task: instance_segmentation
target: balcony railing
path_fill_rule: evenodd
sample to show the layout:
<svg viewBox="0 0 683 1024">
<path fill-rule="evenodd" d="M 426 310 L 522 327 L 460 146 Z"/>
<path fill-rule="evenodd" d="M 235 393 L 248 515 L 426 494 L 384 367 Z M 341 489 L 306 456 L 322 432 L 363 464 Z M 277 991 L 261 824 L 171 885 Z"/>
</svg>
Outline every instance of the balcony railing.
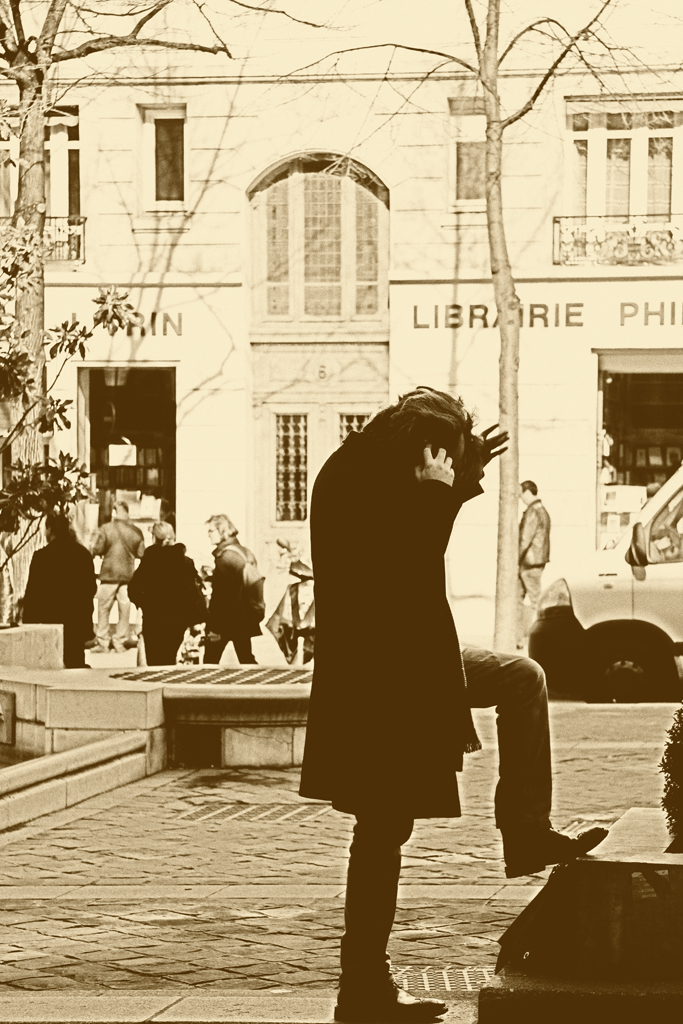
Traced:
<svg viewBox="0 0 683 1024">
<path fill-rule="evenodd" d="M 563 265 L 595 264 L 614 265 L 663 265 L 683 263 L 683 213 L 660 218 L 641 216 L 618 217 L 612 216 L 584 216 L 554 217 L 553 222 L 553 263 Z"/>
<path fill-rule="evenodd" d="M 83 262 L 85 258 L 85 217 L 67 216 L 69 217 L 46 217 L 43 236 L 46 249 L 45 258 L 52 261 L 67 262 Z M 11 224 L 11 218 L 0 218 L 0 231 L 4 224 Z"/>
</svg>

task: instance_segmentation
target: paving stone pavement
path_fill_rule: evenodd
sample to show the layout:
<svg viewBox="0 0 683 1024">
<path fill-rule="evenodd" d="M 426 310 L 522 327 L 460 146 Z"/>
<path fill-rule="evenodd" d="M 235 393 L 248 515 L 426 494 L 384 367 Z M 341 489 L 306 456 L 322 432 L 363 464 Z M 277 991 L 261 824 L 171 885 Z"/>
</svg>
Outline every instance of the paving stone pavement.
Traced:
<svg viewBox="0 0 683 1024">
<path fill-rule="evenodd" d="M 171 770 L 0 835 L 0 992 L 102 991 L 332 993 L 336 984 L 338 947 L 343 921 L 343 883 L 352 819 L 320 804 L 307 809 L 297 794 L 298 769 Z M 405 851 L 402 888 L 390 951 L 399 981 L 413 992 L 431 991 L 451 997 L 473 995 L 495 963 L 498 937 L 544 881 L 545 875 L 506 881 L 502 864 L 502 846 L 493 822 L 493 791 L 496 776 L 495 717 L 492 711 L 477 711 L 475 718 L 485 749 L 468 758 L 462 778 L 463 819 L 419 821 Z M 630 806 L 657 806 L 662 789 L 657 767 L 674 708 L 670 705 L 590 706 L 565 702 L 552 705 L 555 775 L 555 823 L 565 827 L 582 820 L 613 821 Z"/>
</svg>

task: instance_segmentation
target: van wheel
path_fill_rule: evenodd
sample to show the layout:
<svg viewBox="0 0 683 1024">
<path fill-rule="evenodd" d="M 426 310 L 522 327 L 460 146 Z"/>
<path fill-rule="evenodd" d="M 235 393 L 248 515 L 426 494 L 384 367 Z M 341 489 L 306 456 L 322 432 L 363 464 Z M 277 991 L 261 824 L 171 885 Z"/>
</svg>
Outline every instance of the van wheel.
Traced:
<svg viewBox="0 0 683 1024">
<path fill-rule="evenodd" d="M 661 701 L 679 701 L 681 685 L 675 660 L 673 644 L 665 634 L 648 624 L 615 622 L 601 624 L 587 630 L 589 665 L 588 683 L 585 695 L 586 701 L 619 703 Z"/>
</svg>

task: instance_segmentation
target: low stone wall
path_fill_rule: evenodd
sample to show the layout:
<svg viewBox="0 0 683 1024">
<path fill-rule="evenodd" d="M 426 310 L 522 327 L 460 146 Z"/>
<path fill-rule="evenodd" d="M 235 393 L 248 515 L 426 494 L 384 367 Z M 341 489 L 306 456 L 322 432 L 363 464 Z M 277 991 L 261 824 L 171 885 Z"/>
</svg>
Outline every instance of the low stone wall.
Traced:
<svg viewBox="0 0 683 1024">
<path fill-rule="evenodd" d="M 0 690 L 15 695 L 15 741 L 13 746 L 0 745 L 0 750 L 11 751 L 15 760 L 35 758 L 70 750 L 117 735 L 141 731 L 147 734 L 147 775 L 165 768 L 166 756 L 163 698 L 163 688 L 159 685 L 142 681 L 112 679 L 107 670 L 63 669 L 56 671 L 34 670 L 18 667 L 0 666 Z"/>
<path fill-rule="evenodd" d="M 232 685 L 227 683 L 208 685 L 177 684 L 164 687 L 164 694 L 170 763 L 188 763 L 188 745 L 183 742 L 193 731 L 196 741 L 189 749 L 205 750 L 208 758 L 223 767 L 234 766 L 287 767 L 300 765 L 302 761 L 310 690 L 310 683 L 270 685 Z"/>
<path fill-rule="evenodd" d="M 289 767 L 302 762 L 311 678 L 311 670 L 252 666 L 238 668 L 177 666 L 157 669 L 117 670 L 37 670 L 0 666 L 0 690 L 14 697 L 16 713 L 14 759 L 54 755 L 117 735 L 140 731 L 147 733 L 146 762 L 147 775 L 160 770 L 166 765 L 169 744 L 172 762 L 192 765 Z"/>
</svg>

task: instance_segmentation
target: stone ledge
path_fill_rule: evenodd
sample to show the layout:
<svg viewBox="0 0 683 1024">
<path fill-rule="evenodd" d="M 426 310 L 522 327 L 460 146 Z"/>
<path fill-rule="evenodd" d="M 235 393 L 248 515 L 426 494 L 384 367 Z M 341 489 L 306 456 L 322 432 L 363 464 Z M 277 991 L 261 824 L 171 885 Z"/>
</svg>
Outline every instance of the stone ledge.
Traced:
<svg viewBox="0 0 683 1024">
<path fill-rule="evenodd" d="M 46 781 L 68 775 L 83 769 L 101 764 L 130 753 L 147 750 L 147 732 L 137 731 L 133 733 L 120 734 L 90 744 L 5 768 L 0 773 L 0 798 Z"/>
<path fill-rule="evenodd" d="M 0 830 L 15 827 L 47 814 L 64 810 L 84 800 L 143 778 L 146 774 L 146 755 L 144 751 L 137 753 L 130 753 L 94 768 L 50 780 L 7 795 L 0 799 Z"/>
<path fill-rule="evenodd" d="M 683 1020 L 683 983 L 608 981 L 555 978 L 547 976 L 533 977 L 518 971 L 505 969 L 480 990 L 478 1024 L 551 1024 L 605 1024 L 612 1021 L 621 1024 L 645 1024 L 651 1022 Z"/>
</svg>

